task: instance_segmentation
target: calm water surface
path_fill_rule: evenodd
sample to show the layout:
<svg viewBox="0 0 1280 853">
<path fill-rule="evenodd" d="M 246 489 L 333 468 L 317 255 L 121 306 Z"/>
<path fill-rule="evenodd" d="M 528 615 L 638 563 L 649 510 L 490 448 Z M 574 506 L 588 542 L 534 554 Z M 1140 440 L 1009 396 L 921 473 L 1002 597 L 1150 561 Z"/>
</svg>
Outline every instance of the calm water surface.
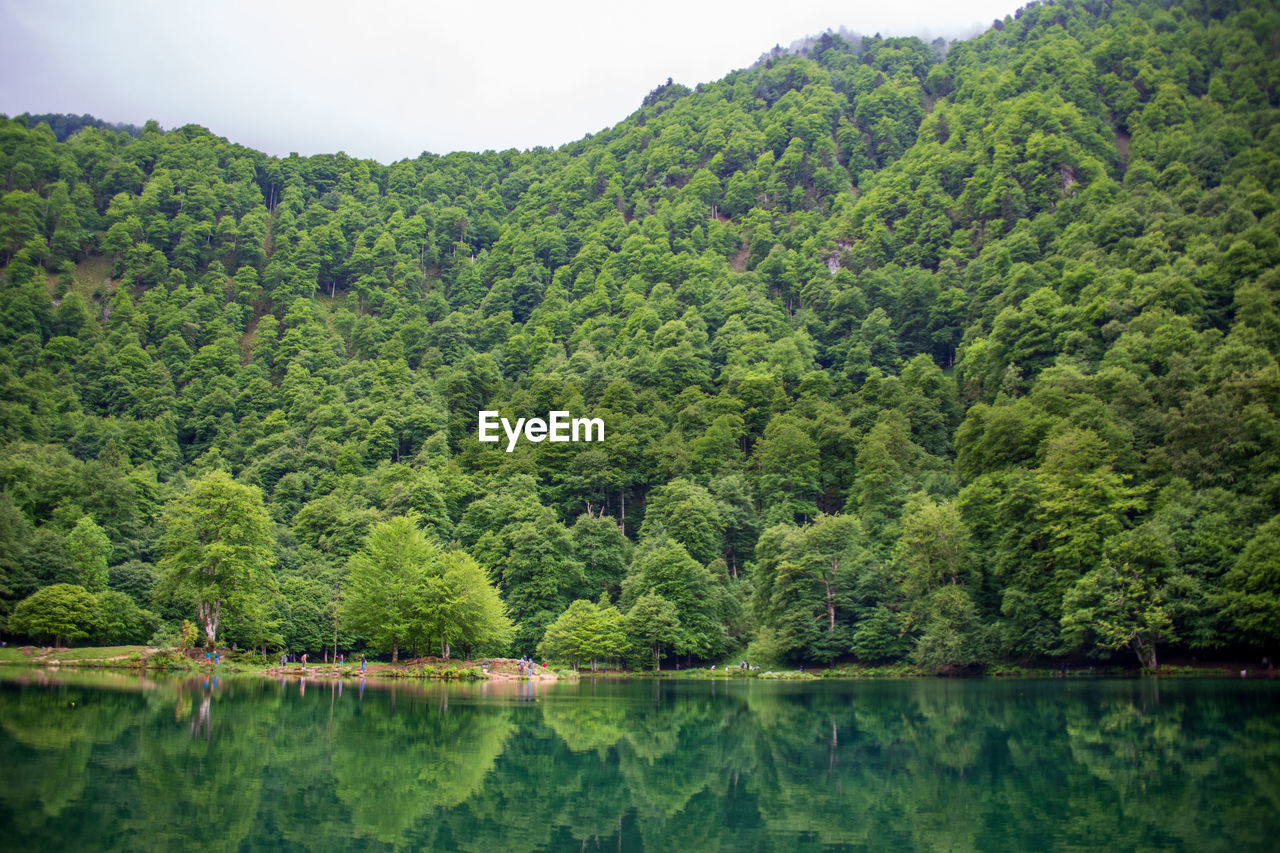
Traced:
<svg viewBox="0 0 1280 853">
<path fill-rule="evenodd" d="M 416 687 L 243 679 L 171 680 L 0 672 L 0 850 L 142 850 L 397 849 L 497 851 L 554 850 L 1280 850 L 1280 683 L 1249 681 L 897 681 L 820 683 L 603 681 L 539 686 L 518 683 Z"/>
</svg>

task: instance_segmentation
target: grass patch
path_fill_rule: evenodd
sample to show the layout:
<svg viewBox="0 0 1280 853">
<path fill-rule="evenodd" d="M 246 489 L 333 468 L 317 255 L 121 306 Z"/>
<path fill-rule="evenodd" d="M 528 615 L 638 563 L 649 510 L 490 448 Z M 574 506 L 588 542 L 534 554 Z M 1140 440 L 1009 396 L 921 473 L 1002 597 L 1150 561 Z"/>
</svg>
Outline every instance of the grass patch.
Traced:
<svg viewBox="0 0 1280 853">
<path fill-rule="evenodd" d="M 796 670 L 776 671 L 770 670 L 754 674 L 756 678 L 764 680 L 797 680 L 801 681 L 816 680 L 820 677 L 813 673 Z"/>
<path fill-rule="evenodd" d="M 56 665 L 68 667 L 134 669 L 144 667 L 152 669 L 181 670 L 185 671 L 198 669 L 202 664 L 173 649 L 151 652 L 150 647 L 138 645 L 99 647 L 89 646 L 54 650 L 46 647 L 6 647 L 0 650 L 0 664 L 16 664 L 40 666 Z"/>
<path fill-rule="evenodd" d="M 131 645 L 129 646 L 64 648 L 55 650 L 39 647 L 24 646 L 18 647 L 8 646 L 0 650 L 0 662 L 11 663 L 48 663 L 52 662 L 65 663 L 106 662 L 124 664 L 132 658 L 136 662 L 140 660 L 147 647 Z"/>
<path fill-rule="evenodd" d="M 104 256 L 94 254 L 76 264 L 69 275 L 58 272 L 47 274 L 46 286 L 51 297 L 60 298 L 70 292 L 78 292 L 93 309 L 95 296 L 107 296 L 113 289 L 110 275 L 112 262 Z"/>
<path fill-rule="evenodd" d="M 144 646 L 117 646 L 113 647 L 88 647 L 61 649 L 53 653 L 52 657 L 60 661 L 78 661 L 109 660 L 117 658 L 126 658 L 132 654 L 139 654 L 147 648 Z"/>
</svg>

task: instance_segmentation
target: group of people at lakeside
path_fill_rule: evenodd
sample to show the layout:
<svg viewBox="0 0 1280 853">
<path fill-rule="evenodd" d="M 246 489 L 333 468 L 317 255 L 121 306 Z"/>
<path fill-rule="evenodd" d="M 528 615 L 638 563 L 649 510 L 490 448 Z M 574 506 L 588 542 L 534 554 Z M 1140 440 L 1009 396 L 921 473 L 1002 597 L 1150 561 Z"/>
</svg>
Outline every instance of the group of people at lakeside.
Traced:
<svg viewBox="0 0 1280 853">
<path fill-rule="evenodd" d="M 518 672 L 520 676 L 531 676 L 539 673 L 537 663 L 526 655 L 521 657 L 517 662 Z M 541 671 L 545 673 L 547 666 L 546 660 L 541 664 Z"/>
<path fill-rule="evenodd" d="M 751 665 L 745 660 L 740 660 L 740 661 L 737 667 L 741 673 L 754 672 L 758 671 L 760 667 Z M 712 664 L 710 668 L 712 671 L 716 670 L 716 665 Z M 731 668 L 727 666 L 723 669 L 728 670 Z M 800 667 L 801 671 L 803 671 L 803 667 Z"/>
<path fill-rule="evenodd" d="M 298 654 L 294 653 L 282 653 L 279 662 L 280 667 L 285 667 L 292 663 L 300 663 L 304 670 L 307 666 L 309 654 L 305 653 Z M 332 662 L 337 666 L 345 666 L 346 662 L 345 653 L 340 653 Z M 365 655 L 361 653 L 360 660 L 360 670 L 363 675 L 367 670 L 367 660 Z"/>
</svg>

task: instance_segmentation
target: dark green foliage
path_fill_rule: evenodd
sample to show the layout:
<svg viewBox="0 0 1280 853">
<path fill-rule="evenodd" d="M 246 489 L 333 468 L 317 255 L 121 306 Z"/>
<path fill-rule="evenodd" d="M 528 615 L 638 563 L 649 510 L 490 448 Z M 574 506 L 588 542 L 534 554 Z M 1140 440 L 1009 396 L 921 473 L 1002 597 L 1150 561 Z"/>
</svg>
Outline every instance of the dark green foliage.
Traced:
<svg viewBox="0 0 1280 853">
<path fill-rule="evenodd" d="M 560 149 L 424 155 L 385 166 L 340 154 L 274 159 L 195 128 L 130 130 L 83 119 L 0 118 L 0 611 L 56 582 L 119 590 L 172 621 L 183 603 L 153 588 L 165 504 L 214 470 L 261 490 L 280 578 L 236 618 L 237 638 L 313 649 L 331 637 L 342 568 L 374 525 L 397 515 L 466 550 L 492 575 L 515 622 L 515 649 L 530 654 L 571 602 L 618 595 L 626 607 L 655 592 L 676 609 L 681 634 L 667 649 L 712 658 L 762 632 L 797 659 L 915 657 L 934 668 L 1116 648 L 1125 623 L 1185 650 L 1274 643 L 1271 527 L 1280 505 L 1280 185 L 1275 8 L 1239 3 L 1172 5 L 1118 2 L 1033 4 L 974 39 L 945 46 L 908 39 L 823 39 L 697 88 L 661 86 L 625 121 Z M 483 444 L 475 438 L 481 408 L 515 419 L 561 410 L 605 420 L 604 442 Z M 827 592 L 812 531 L 839 517 L 859 529 Z M 1118 590 L 1141 590 L 1154 610 L 1099 609 Z M 1158 543 L 1159 561 L 1137 564 L 1138 543 Z"/>
</svg>

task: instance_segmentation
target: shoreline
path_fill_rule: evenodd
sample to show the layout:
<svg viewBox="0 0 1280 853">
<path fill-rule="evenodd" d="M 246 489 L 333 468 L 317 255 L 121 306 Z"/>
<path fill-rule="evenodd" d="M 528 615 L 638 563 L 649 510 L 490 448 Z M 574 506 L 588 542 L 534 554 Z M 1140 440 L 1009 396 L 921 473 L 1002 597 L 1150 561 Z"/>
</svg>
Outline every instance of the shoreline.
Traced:
<svg viewBox="0 0 1280 853">
<path fill-rule="evenodd" d="M 765 669 L 744 673 L 736 667 L 646 670 L 575 671 L 570 669 L 556 670 L 533 663 L 533 674 L 521 674 L 519 660 L 507 658 L 446 660 L 430 656 L 395 663 L 370 662 L 362 674 L 358 662 L 262 665 L 229 658 L 215 665 L 176 651 L 150 647 L 85 647 L 66 649 L 25 646 L 0 648 L 0 666 L 191 673 L 212 673 L 258 675 L 270 678 L 410 680 L 552 682 L 585 678 L 726 681 L 748 680 L 785 681 L 944 678 L 960 679 L 1135 678 L 1146 677 L 1275 679 L 1277 671 L 1238 662 L 1175 662 L 1153 671 L 1122 665 L 1101 665 L 1060 668 L 1002 664 L 980 669 L 930 673 L 905 664 L 876 665 L 846 664 L 811 669 Z"/>
<path fill-rule="evenodd" d="M 275 664 L 250 663 L 228 656 L 216 665 L 178 651 L 151 647 L 86 647 L 55 649 L 51 647 L 22 646 L 0 649 L 0 666 L 39 668 L 183 673 L 204 674 L 211 673 L 257 675 L 270 678 L 346 679 L 484 681 L 537 681 L 549 682 L 576 677 L 534 664 L 533 674 L 520 674 L 518 660 L 505 658 L 446 660 L 430 657 L 416 658 L 397 663 L 369 662 L 363 674 L 358 662 L 334 663 L 330 662 Z M 94 656 L 95 649 L 105 653 Z"/>
</svg>

